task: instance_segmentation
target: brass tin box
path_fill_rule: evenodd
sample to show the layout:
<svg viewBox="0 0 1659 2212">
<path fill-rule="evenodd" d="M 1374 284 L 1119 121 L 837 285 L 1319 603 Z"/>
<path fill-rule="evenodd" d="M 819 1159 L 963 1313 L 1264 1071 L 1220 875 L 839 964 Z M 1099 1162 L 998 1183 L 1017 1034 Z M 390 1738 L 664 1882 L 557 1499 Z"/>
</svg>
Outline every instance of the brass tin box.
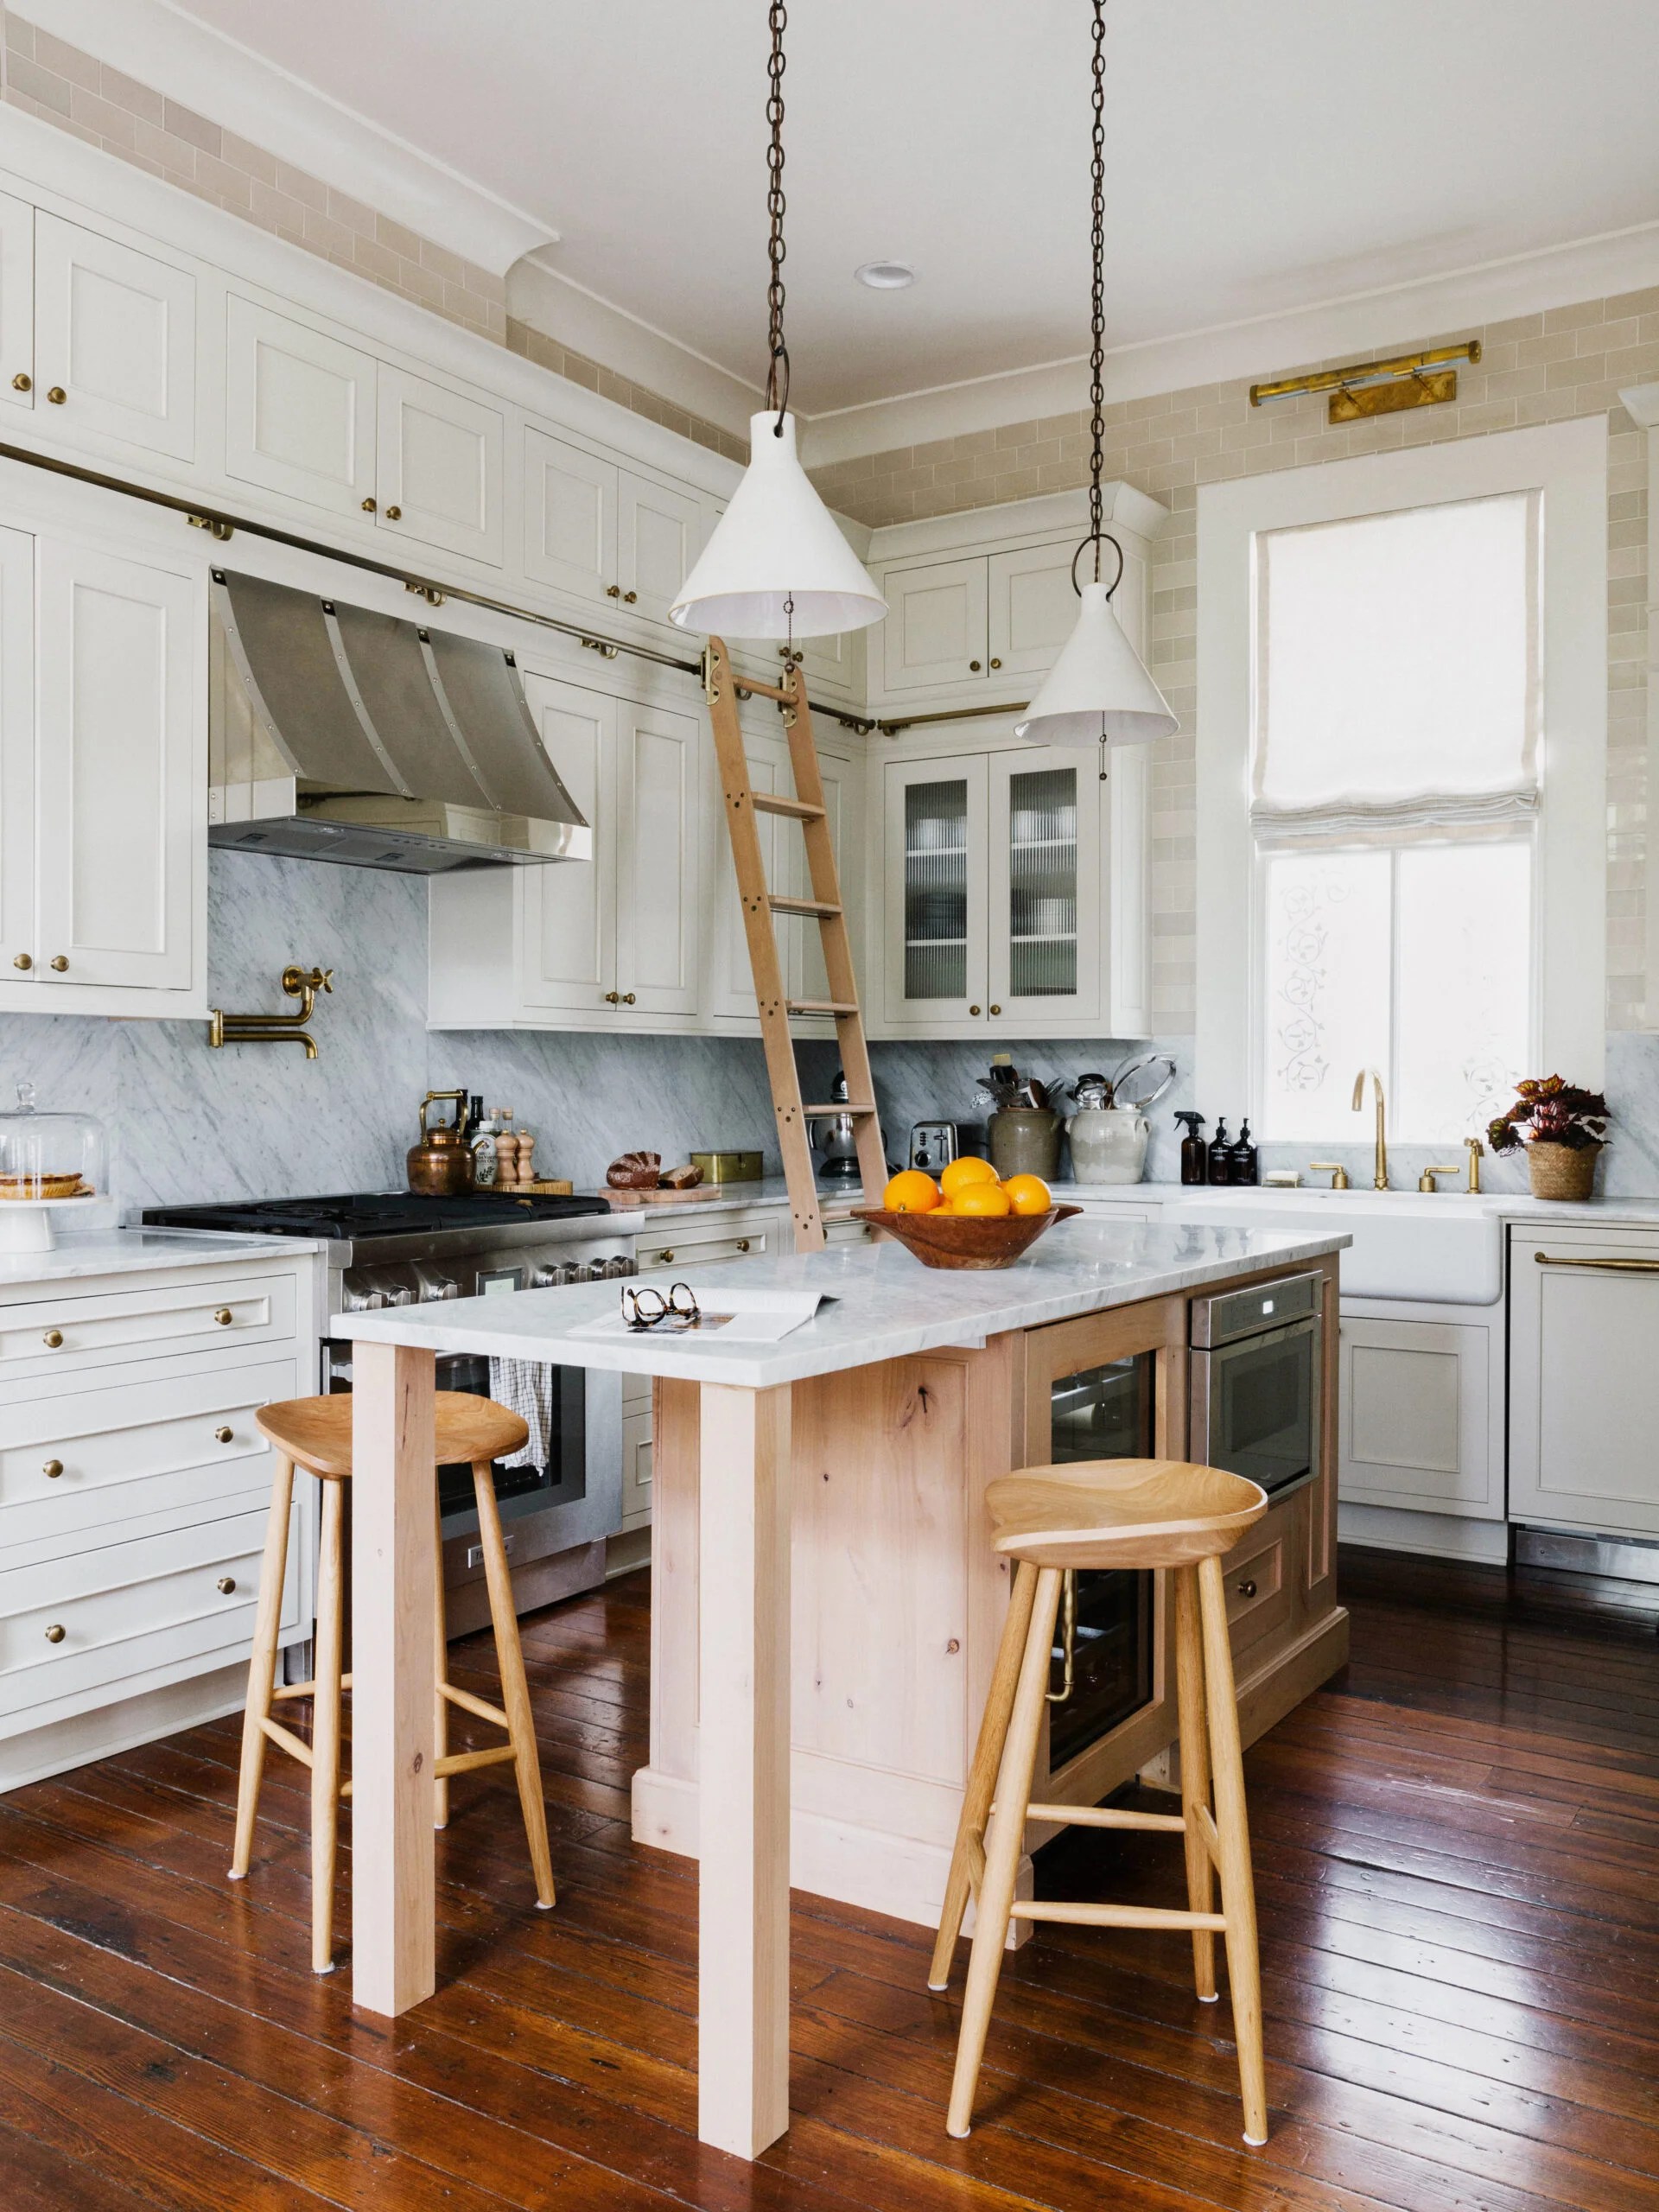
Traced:
<svg viewBox="0 0 1659 2212">
<path fill-rule="evenodd" d="M 706 1184 L 718 1184 L 760 1181 L 763 1177 L 763 1154 L 759 1151 L 712 1151 L 690 1154 L 690 1164 L 701 1169 Z"/>
</svg>

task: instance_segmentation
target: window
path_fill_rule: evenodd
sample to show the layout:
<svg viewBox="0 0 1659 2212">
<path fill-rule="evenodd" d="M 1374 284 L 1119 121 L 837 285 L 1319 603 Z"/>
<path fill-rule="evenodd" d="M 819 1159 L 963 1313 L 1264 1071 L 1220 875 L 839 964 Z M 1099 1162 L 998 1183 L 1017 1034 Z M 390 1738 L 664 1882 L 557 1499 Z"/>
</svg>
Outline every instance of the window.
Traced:
<svg viewBox="0 0 1659 2212">
<path fill-rule="evenodd" d="M 1533 835 L 1537 810 L 1537 499 L 1525 493 L 1262 533 L 1256 543 L 1256 639 L 1250 829 L 1256 853 L 1256 1126 L 1264 1139 L 1330 1141 L 1349 1134 L 1352 1074 L 1367 1065 L 1384 1071 L 1396 1136 L 1428 1144 L 1478 1128 L 1500 1108 L 1530 1061 Z"/>
</svg>

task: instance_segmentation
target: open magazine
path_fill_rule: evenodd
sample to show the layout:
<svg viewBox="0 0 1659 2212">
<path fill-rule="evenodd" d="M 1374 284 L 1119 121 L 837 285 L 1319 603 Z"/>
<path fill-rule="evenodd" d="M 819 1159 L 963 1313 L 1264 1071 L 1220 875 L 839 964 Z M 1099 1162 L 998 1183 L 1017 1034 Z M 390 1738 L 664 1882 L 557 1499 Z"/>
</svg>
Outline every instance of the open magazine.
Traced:
<svg viewBox="0 0 1659 2212">
<path fill-rule="evenodd" d="M 567 1333 L 576 1338 L 624 1338 L 694 1344 L 702 1340 L 723 1344 L 777 1342 L 814 1318 L 823 1300 L 822 1293 L 739 1287 L 731 1282 L 677 1285 L 677 1288 L 690 1291 L 697 1310 L 697 1319 L 688 1325 L 672 1318 L 644 1330 L 629 1325 L 625 1300 L 636 1286 L 626 1282 L 619 1287 L 623 1294 L 616 1312 L 573 1326 Z"/>
</svg>

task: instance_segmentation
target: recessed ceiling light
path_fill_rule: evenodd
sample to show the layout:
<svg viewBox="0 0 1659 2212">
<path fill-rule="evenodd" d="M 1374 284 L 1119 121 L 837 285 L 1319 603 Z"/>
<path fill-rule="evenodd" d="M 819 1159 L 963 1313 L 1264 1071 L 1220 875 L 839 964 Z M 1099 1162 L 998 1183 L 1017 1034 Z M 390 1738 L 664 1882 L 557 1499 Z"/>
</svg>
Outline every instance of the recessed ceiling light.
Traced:
<svg viewBox="0 0 1659 2212">
<path fill-rule="evenodd" d="M 907 288 L 915 281 L 916 272 L 912 265 L 895 259 L 877 259 L 861 265 L 854 271 L 857 281 L 871 289 L 885 290 Z"/>
</svg>

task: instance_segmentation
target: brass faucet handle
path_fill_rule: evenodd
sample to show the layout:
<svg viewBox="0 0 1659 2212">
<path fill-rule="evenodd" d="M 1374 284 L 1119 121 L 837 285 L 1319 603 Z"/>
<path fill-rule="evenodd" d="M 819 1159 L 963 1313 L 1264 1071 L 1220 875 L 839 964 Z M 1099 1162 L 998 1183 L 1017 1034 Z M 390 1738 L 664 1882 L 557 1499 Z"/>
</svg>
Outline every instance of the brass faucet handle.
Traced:
<svg viewBox="0 0 1659 2212">
<path fill-rule="evenodd" d="M 1426 1166 L 1420 1176 L 1418 1188 L 1420 1192 L 1434 1193 L 1439 1187 L 1435 1179 L 1441 1175 L 1453 1175 L 1461 1172 L 1460 1165 L 1437 1164 Z"/>
<path fill-rule="evenodd" d="M 1351 1186 L 1350 1179 L 1344 1165 L 1341 1163 L 1311 1161 L 1307 1164 L 1311 1171 L 1331 1172 L 1332 1176 L 1331 1190 L 1345 1190 Z"/>
<path fill-rule="evenodd" d="M 281 982 L 284 994 L 290 996 L 299 996 L 306 988 L 315 992 L 320 989 L 332 994 L 332 982 L 333 971 L 316 967 L 306 971 L 296 965 L 289 965 L 282 973 Z"/>
<path fill-rule="evenodd" d="M 1480 1176 L 1480 1162 L 1485 1149 L 1483 1141 L 1476 1135 L 1464 1139 L 1467 1160 L 1467 1191 L 1472 1194 L 1478 1194 L 1481 1189 Z"/>
</svg>

